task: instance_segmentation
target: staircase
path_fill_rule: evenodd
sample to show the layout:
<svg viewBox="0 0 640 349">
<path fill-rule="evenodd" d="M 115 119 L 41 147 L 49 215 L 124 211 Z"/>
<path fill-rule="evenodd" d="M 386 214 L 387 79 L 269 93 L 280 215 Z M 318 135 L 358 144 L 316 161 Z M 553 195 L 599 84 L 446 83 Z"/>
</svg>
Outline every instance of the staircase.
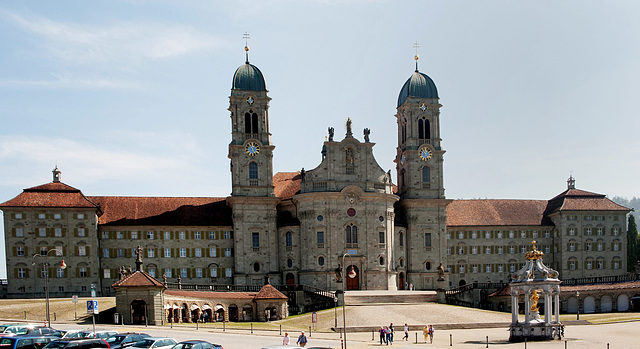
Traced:
<svg viewBox="0 0 640 349">
<path fill-rule="evenodd" d="M 346 291 L 345 296 L 345 301 L 346 305 L 362 305 L 385 304 L 413 304 L 431 302 L 436 302 L 437 295 L 435 291 L 391 291 L 383 290 L 381 291 Z"/>
</svg>

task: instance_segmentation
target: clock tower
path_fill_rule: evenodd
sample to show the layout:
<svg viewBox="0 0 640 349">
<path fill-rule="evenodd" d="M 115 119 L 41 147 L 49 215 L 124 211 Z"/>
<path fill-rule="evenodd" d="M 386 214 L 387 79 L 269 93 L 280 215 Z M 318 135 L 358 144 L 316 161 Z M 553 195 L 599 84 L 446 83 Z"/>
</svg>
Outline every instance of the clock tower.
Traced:
<svg viewBox="0 0 640 349">
<path fill-rule="evenodd" d="M 234 229 L 233 280 L 234 284 L 261 284 L 267 274 L 276 283 L 280 282 L 277 254 L 271 252 L 277 249 L 276 219 L 277 213 L 276 209 L 279 199 L 274 197 L 273 172 L 272 164 L 274 147 L 269 130 L 269 98 L 264 77 L 257 67 L 249 63 L 248 54 L 249 47 L 245 45 L 246 62 L 237 69 L 233 78 L 229 109 L 231 120 L 231 141 L 229 145 L 229 153 L 232 181 L 232 194 L 226 201 L 231 208 Z"/>
<path fill-rule="evenodd" d="M 404 84 L 398 98 L 397 108 L 398 142 L 396 160 L 398 195 L 400 199 L 397 205 L 397 215 L 407 230 L 407 245 L 402 253 L 406 256 L 408 281 L 420 288 L 431 289 L 444 287 L 442 278 L 437 275 L 436 267 L 441 263 L 446 265 L 446 207 L 452 201 L 445 199 L 443 181 L 443 156 L 445 152 L 441 145 L 439 117 L 441 106 L 435 84 L 431 78 L 418 70 L 416 54 L 416 70 Z"/>
</svg>

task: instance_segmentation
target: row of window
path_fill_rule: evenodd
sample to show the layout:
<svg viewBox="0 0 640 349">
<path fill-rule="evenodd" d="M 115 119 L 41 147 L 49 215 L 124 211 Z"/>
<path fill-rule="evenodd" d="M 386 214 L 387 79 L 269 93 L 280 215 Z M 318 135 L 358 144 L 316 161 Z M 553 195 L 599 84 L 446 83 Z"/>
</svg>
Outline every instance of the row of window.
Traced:
<svg viewBox="0 0 640 349">
<path fill-rule="evenodd" d="M 603 221 L 605 220 L 605 216 L 599 215 L 586 215 L 582 218 L 586 221 Z M 576 215 L 568 215 L 567 218 L 568 221 L 577 221 L 579 217 Z M 619 216 L 617 215 L 612 216 L 613 221 L 619 221 Z"/>
<path fill-rule="evenodd" d="M 55 255 L 58 256 L 67 256 L 66 246 L 54 246 L 53 248 L 48 246 L 39 246 L 39 255 L 43 256 L 47 256 L 50 250 L 56 250 Z M 31 257 L 28 252 L 29 246 L 13 246 L 13 256 L 20 257 L 27 256 Z M 90 256 L 90 246 L 84 245 L 76 245 L 75 248 L 75 252 L 74 256 Z"/>
<path fill-rule="evenodd" d="M 519 253 L 523 254 L 527 252 L 529 247 L 527 245 L 523 245 L 517 246 L 518 245 L 502 246 L 464 246 L 451 246 L 447 247 L 447 255 L 457 254 L 458 255 L 473 254 L 471 255 L 480 254 L 490 255 L 493 254 L 504 254 L 506 250 L 508 254 L 514 254 Z M 540 250 L 546 253 L 550 253 L 550 246 L 546 245 L 542 245 L 544 246 L 539 246 Z"/>
<path fill-rule="evenodd" d="M 186 231 L 166 231 L 162 232 L 150 231 L 141 232 L 135 231 L 102 231 L 102 239 L 116 239 L 121 240 L 125 239 L 130 240 L 144 239 L 151 240 L 157 239 L 172 240 L 176 239 L 181 240 L 195 239 L 196 240 L 207 239 L 211 240 L 228 239 L 233 239 L 233 231 L 211 231 L 207 232 L 193 231 L 190 232 Z"/>
<path fill-rule="evenodd" d="M 49 268 L 48 272 L 47 269 L 41 266 L 40 268 L 39 278 L 44 278 L 47 273 L 49 278 L 64 278 L 68 277 L 69 269 L 53 268 Z M 14 277 L 20 279 L 29 278 L 30 270 L 26 267 L 19 267 L 14 269 Z M 89 277 L 90 273 L 90 267 L 83 266 L 75 268 L 75 277 L 81 278 L 85 278 Z"/>
<path fill-rule="evenodd" d="M 606 261 L 602 258 L 598 258 L 597 260 L 593 260 L 593 257 L 584 261 L 583 262 L 583 268 L 586 270 L 591 270 L 596 269 L 601 270 L 605 269 L 606 265 Z M 575 259 L 571 259 L 567 261 L 567 266 L 569 270 L 577 270 L 579 266 L 579 262 Z M 611 261 L 611 269 L 617 270 L 621 268 L 621 260 L 618 258 L 616 258 Z"/>
<path fill-rule="evenodd" d="M 37 227 L 35 232 L 38 237 L 65 237 L 67 229 L 60 227 L 49 228 L 43 227 Z M 84 226 L 80 226 L 74 229 L 74 237 L 86 237 L 86 229 Z M 24 228 L 19 226 L 12 229 L 13 235 L 15 237 L 24 237 L 25 235 Z"/>
<path fill-rule="evenodd" d="M 605 242 L 596 242 L 595 244 L 592 242 L 586 242 L 581 245 L 583 245 L 583 250 L 587 252 L 597 251 L 600 252 L 605 250 Z M 567 252 L 576 252 L 577 248 L 580 244 L 573 242 L 569 242 L 567 245 Z M 621 244 L 617 241 L 611 243 L 611 250 L 616 252 L 620 250 Z M 595 245 L 595 250 L 594 248 Z"/>
<path fill-rule="evenodd" d="M 33 216 L 34 219 L 42 219 L 40 220 L 48 219 L 52 219 L 59 220 L 65 218 L 65 214 L 61 213 L 34 213 Z M 17 220 L 26 219 L 29 214 L 18 213 L 12 213 L 10 217 Z M 86 214 L 80 213 L 76 213 L 72 214 L 73 219 L 83 220 L 87 218 Z"/>
<path fill-rule="evenodd" d="M 166 268 L 163 275 L 157 275 L 158 272 L 163 270 L 153 267 L 148 267 L 146 271 L 155 278 L 164 276 L 165 274 L 167 278 L 179 277 L 184 278 L 202 278 L 206 277 L 215 278 L 219 278 L 224 276 L 230 278 L 233 274 L 232 268 L 220 268 L 216 267 L 204 268 Z M 103 269 L 103 277 L 107 279 L 119 277 L 117 269 Z"/>
<path fill-rule="evenodd" d="M 605 234 L 605 228 L 603 227 L 597 227 L 595 228 L 591 227 L 587 227 L 582 229 L 585 236 L 604 236 Z M 569 227 L 568 229 L 567 227 L 567 235 L 570 236 L 576 236 L 577 234 L 577 228 L 573 227 Z M 611 235 L 616 236 L 620 235 L 620 228 L 617 226 L 615 226 L 611 228 Z"/>
<path fill-rule="evenodd" d="M 512 231 L 469 231 L 447 232 L 447 239 L 457 239 L 461 240 L 468 239 L 477 239 L 481 238 L 490 239 L 497 239 L 508 238 L 513 239 L 517 237 L 522 238 L 540 238 L 542 237 L 547 238 L 551 238 L 551 232 L 547 230 L 542 232 L 536 231 Z"/>
<path fill-rule="evenodd" d="M 151 258 L 162 257 L 166 258 L 179 257 L 183 258 L 214 257 L 233 257 L 233 248 L 222 248 L 213 247 L 209 248 L 166 248 L 162 249 L 156 248 L 146 248 L 146 258 Z M 102 258 L 129 258 L 136 254 L 136 248 L 127 249 L 123 248 L 103 248 Z"/>
</svg>

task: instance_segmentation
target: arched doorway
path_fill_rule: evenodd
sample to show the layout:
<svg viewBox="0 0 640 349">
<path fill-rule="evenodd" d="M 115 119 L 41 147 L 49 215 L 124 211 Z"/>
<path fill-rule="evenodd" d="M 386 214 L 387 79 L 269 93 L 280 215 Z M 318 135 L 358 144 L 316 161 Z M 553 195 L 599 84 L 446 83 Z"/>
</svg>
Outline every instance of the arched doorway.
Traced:
<svg viewBox="0 0 640 349">
<path fill-rule="evenodd" d="M 464 286 L 466 285 L 466 281 L 464 280 L 460 280 L 459 282 L 459 286 Z"/>
<path fill-rule="evenodd" d="M 596 307 L 595 299 L 593 296 L 589 296 L 585 298 L 584 301 L 583 305 L 584 313 L 595 313 Z"/>
<path fill-rule="evenodd" d="M 203 322 L 209 322 L 213 321 L 212 310 L 211 306 L 207 304 L 204 304 L 202 309 L 202 318 Z"/>
<path fill-rule="evenodd" d="M 346 286 L 346 290 L 358 290 L 360 289 L 360 285 L 359 281 L 360 275 L 359 269 L 355 265 L 351 265 L 346 268 L 346 279 L 347 281 Z M 356 274 L 354 278 L 350 278 L 348 275 L 352 267 Z"/>
<path fill-rule="evenodd" d="M 146 302 L 143 300 L 134 300 L 131 304 L 131 320 L 132 324 L 142 325 L 146 323 Z"/>
<path fill-rule="evenodd" d="M 570 297 L 567 302 L 567 313 L 577 313 L 578 309 L 578 299 L 575 297 Z"/>
<path fill-rule="evenodd" d="M 270 321 L 274 321 L 279 320 L 279 316 L 276 307 L 271 306 L 273 307 L 267 307 L 265 310 L 266 314 L 265 314 L 269 322 Z"/>
<path fill-rule="evenodd" d="M 190 308 L 191 312 L 191 321 L 193 322 L 197 322 L 200 318 L 201 311 L 199 306 L 195 304 L 192 304 Z"/>
<path fill-rule="evenodd" d="M 215 311 L 215 320 L 218 322 L 224 322 L 225 320 L 225 312 L 224 307 L 220 304 L 219 304 L 214 307 Z"/>
<path fill-rule="evenodd" d="M 628 311 L 629 309 L 629 297 L 625 294 L 620 294 L 617 299 L 617 310 L 621 312 L 624 311 Z"/>
<path fill-rule="evenodd" d="M 181 317 L 181 322 L 185 323 L 189 322 L 189 311 L 188 307 L 186 303 L 183 303 L 181 309 L 180 308 L 181 312 L 182 319 Z"/>
<path fill-rule="evenodd" d="M 605 295 L 601 297 L 600 302 L 600 312 L 604 312 L 607 313 L 612 311 L 612 300 L 611 296 L 607 295 Z"/>
<path fill-rule="evenodd" d="M 405 282 L 404 273 L 402 272 L 399 273 L 398 284 L 399 282 L 398 289 L 400 290 L 404 290 L 405 288 L 404 286 Z"/>
<path fill-rule="evenodd" d="M 242 309 L 243 317 L 243 321 L 252 321 L 253 319 L 253 307 L 250 305 L 244 305 Z"/>
<path fill-rule="evenodd" d="M 286 285 L 292 286 L 295 285 L 295 277 L 293 273 L 287 273 L 286 276 Z"/>
<path fill-rule="evenodd" d="M 237 322 L 238 320 L 238 308 L 235 304 L 231 304 L 228 309 L 229 313 L 229 321 Z"/>
</svg>

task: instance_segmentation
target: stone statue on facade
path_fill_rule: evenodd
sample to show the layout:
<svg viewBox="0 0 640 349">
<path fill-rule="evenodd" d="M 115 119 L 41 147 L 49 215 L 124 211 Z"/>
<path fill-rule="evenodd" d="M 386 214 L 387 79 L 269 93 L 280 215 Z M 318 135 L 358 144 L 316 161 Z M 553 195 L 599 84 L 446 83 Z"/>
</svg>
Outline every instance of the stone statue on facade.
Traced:
<svg viewBox="0 0 640 349">
<path fill-rule="evenodd" d="M 334 129 L 333 127 L 329 127 L 328 129 L 329 137 L 328 141 L 332 142 L 334 137 Z"/>
<path fill-rule="evenodd" d="M 365 128 L 363 132 L 364 134 L 364 139 L 366 143 L 370 142 L 369 135 L 370 137 L 370 130 L 369 128 Z"/>
<path fill-rule="evenodd" d="M 439 263 L 439 265 L 437 268 L 438 277 L 437 281 L 445 281 L 445 276 L 444 278 L 445 273 L 444 268 L 442 264 L 443 263 Z"/>
<path fill-rule="evenodd" d="M 352 122 L 350 118 L 351 117 L 348 117 L 346 122 L 346 126 L 347 130 L 346 137 L 351 137 L 353 136 L 352 129 Z"/>
</svg>

